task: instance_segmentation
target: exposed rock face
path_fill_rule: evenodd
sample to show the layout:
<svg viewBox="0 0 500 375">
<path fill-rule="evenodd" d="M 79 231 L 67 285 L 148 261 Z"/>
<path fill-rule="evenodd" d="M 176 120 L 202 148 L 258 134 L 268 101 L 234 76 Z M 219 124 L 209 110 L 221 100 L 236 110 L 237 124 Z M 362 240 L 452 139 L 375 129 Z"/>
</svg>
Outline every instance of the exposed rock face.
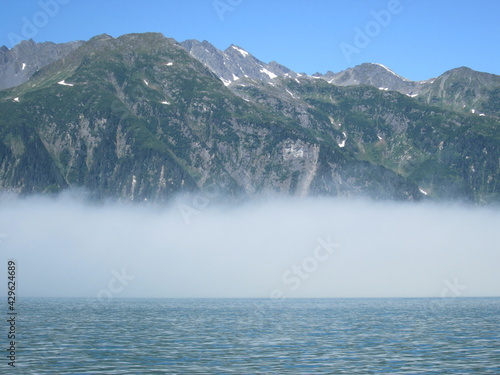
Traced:
<svg viewBox="0 0 500 375">
<path fill-rule="evenodd" d="M 221 79 L 226 86 L 243 78 L 247 78 L 269 82 L 280 76 L 298 77 L 298 74 L 283 66 L 275 62 L 267 64 L 257 59 L 242 48 L 233 44 L 224 51 L 219 50 L 207 41 L 200 42 L 196 40 L 186 40 L 180 44 L 194 57 L 205 65 Z"/>
<path fill-rule="evenodd" d="M 265 194 L 355 196 L 368 196 L 379 199 L 415 200 L 437 198 L 490 202 L 500 199 L 500 140 L 498 136 L 499 120 L 492 114 L 460 113 L 429 105 L 424 100 L 394 91 L 360 85 L 342 87 L 328 82 L 327 77 L 313 77 L 296 74 L 276 63 L 264 64 L 235 45 L 222 52 L 207 43 L 191 41 L 181 44 L 160 34 L 128 34 L 115 39 L 107 35 L 97 36 L 40 70 L 28 82 L 0 93 L 0 188 L 24 194 L 60 191 L 69 187 L 84 187 L 96 198 L 114 197 L 135 201 L 162 201 L 182 192 L 217 191 L 227 196 L 248 196 Z M 389 74 L 397 85 L 412 85 L 382 66 L 376 66 L 378 73 L 370 78 L 374 85 Z M 460 97 L 462 86 L 450 85 L 455 72 L 442 83 L 443 91 L 435 93 L 445 102 L 452 87 Z M 242 76 L 225 83 L 237 68 Z M 482 73 L 466 72 L 463 77 L 481 77 Z M 488 84 L 477 78 L 478 88 Z M 473 103 L 478 97 L 465 98 Z M 495 110 L 494 101 L 488 103 Z"/>
<path fill-rule="evenodd" d="M 10 50 L 3 45 L 0 49 L 0 90 L 17 86 L 25 82 L 36 72 L 51 63 L 62 58 L 79 47 L 83 42 L 81 41 L 59 44 L 49 42 L 41 43 L 36 43 L 32 40 L 27 41 L 23 41 Z"/>
</svg>

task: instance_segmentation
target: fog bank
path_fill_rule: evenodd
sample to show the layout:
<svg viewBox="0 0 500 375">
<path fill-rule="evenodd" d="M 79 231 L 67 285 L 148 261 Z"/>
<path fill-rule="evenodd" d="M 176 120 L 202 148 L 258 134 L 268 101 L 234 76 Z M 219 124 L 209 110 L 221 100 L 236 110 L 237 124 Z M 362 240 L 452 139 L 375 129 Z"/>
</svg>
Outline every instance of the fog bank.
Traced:
<svg viewBox="0 0 500 375">
<path fill-rule="evenodd" d="M 322 198 L 269 200 L 229 206 L 218 205 L 207 199 L 201 202 L 190 199 L 159 207 L 120 204 L 90 205 L 69 197 L 50 199 L 37 197 L 22 199 L 4 196 L 0 201 L 0 267 L 6 271 L 8 258 L 17 261 L 18 295 L 42 297 L 86 297 L 101 300 L 125 297 L 280 297 L 289 298 L 314 297 L 411 297 L 500 296 L 500 232 L 500 210 L 496 208 L 465 207 L 433 204 L 385 203 Z M 5 296 L 7 277 L 2 271 L 1 292 Z"/>
</svg>

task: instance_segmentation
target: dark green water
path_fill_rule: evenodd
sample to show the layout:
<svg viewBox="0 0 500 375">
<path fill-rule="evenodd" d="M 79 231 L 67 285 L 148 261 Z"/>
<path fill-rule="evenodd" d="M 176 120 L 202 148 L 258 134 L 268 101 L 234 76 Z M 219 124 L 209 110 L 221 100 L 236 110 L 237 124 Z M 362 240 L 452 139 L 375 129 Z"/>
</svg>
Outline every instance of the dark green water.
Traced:
<svg viewBox="0 0 500 375">
<path fill-rule="evenodd" d="M 7 374 L 317 374 L 500 374 L 500 298 L 482 298 L 477 299 L 324 299 L 275 301 L 263 299 L 201 299 L 197 300 L 165 299 L 127 299 L 99 302 L 82 299 L 23 299 L 17 305 L 18 354 L 16 370 L 9 369 L 5 355 L 0 364 L 0 373 Z M 2 346 L 7 345 L 5 324 Z"/>
</svg>

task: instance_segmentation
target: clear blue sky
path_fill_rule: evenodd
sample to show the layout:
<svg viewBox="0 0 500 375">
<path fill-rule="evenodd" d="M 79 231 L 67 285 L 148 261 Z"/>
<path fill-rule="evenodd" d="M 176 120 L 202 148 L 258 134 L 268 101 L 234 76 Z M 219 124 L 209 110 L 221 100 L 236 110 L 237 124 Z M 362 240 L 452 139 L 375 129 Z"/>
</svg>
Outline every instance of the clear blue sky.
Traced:
<svg viewBox="0 0 500 375">
<path fill-rule="evenodd" d="M 17 36 L 41 42 L 45 41 L 64 42 L 75 40 L 87 40 L 96 34 L 107 33 L 115 37 L 132 32 L 156 31 L 180 41 L 187 39 L 207 40 L 220 49 L 225 49 L 231 44 L 239 45 L 261 60 L 267 62 L 275 60 L 298 72 L 312 73 L 330 70 L 337 72 L 364 62 L 375 62 L 384 64 L 403 76 L 413 80 L 428 79 L 458 66 L 467 66 L 476 70 L 500 74 L 500 0 L 398 0 L 378 0 L 144 0 L 140 1 L 114 0 L 5 0 L 0 2 L 0 44 L 11 48 Z"/>
</svg>

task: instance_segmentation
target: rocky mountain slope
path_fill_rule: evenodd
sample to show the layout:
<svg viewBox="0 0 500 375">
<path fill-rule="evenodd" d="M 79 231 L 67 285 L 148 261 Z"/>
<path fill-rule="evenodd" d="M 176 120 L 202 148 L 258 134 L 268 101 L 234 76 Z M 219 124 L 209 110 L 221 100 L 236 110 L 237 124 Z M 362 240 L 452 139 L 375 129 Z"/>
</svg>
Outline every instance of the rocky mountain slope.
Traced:
<svg viewBox="0 0 500 375">
<path fill-rule="evenodd" d="M 25 82 L 36 72 L 40 69 L 53 62 L 62 58 L 79 47 L 83 42 L 81 41 L 59 44 L 49 42 L 41 43 L 36 43 L 32 40 L 27 41 L 23 41 L 10 50 L 5 46 L 0 47 L 0 90 L 17 86 Z"/>
<path fill-rule="evenodd" d="M 469 68 L 461 67 L 446 72 L 431 82 L 431 85 L 423 86 L 420 91 L 419 98 L 423 103 L 434 105 L 439 105 L 459 111 L 463 111 L 474 114 L 478 116 L 494 116 L 500 119 L 500 76 L 492 74 L 477 72 Z"/>
<path fill-rule="evenodd" d="M 232 45 L 224 51 L 219 50 L 207 41 L 200 42 L 196 40 L 186 40 L 180 44 L 194 57 L 205 65 L 221 79 L 226 86 L 237 81 L 241 78 L 249 78 L 268 82 L 279 76 L 285 76 L 296 77 L 300 75 L 281 65 L 275 62 L 267 64 L 257 59 L 252 55 L 240 47 Z"/>
<path fill-rule="evenodd" d="M 313 75 L 324 79 L 329 83 L 340 86 L 345 86 L 368 85 L 384 90 L 397 91 L 410 96 L 414 96 L 419 93 L 422 86 L 429 84 L 429 81 L 415 82 L 400 76 L 390 69 L 380 64 L 370 63 L 365 63 L 338 73 L 329 72 L 324 75 L 318 73 Z"/>
<path fill-rule="evenodd" d="M 395 91 L 417 99 L 427 104 L 436 105 L 462 112 L 500 117 L 499 99 L 500 76 L 479 72 L 463 67 L 447 71 L 437 78 L 432 78 L 422 81 L 411 81 L 399 75 L 386 66 L 374 63 L 365 63 L 338 73 L 328 72 L 324 74 L 317 73 L 309 77 L 325 79 L 328 83 L 340 86 L 346 86 L 369 85 L 385 91 Z M 251 54 L 240 47 L 232 45 L 224 51 L 219 50 L 207 41 L 189 40 L 181 43 L 191 55 L 208 67 L 214 73 L 227 85 L 235 83 L 242 78 L 248 78 L 261 81 L 269 82 L 278 77 L 297 78 L 308 75 L 294 72 L 275 62 L 267 64 L 257 59 Z"/>
<path fill-rule="evenodd" d="M 231 46 L 225 51 L 211 51 L 209 44 L 191 41 L 180 44 L 159 34 L 128 34 L 116 39 L 106 35 L 95 37 L 60 59 L 46 66 L 24 84 L 0 93 L 0 187 L 17 193 L 56 192 L 71 187 L 84 187 L 96 198 L 117 197 L 134 201 L 162 201 L 180 192 L 215 190 L 226 196 L 248 196 L 266 194 L 357 196 L 400 200 L 459 199 L 477 202 L 499 201 L 500 144 L 499 121 L 495 116 L 466 113 L 430 105 L 417 97 L 363 85 L 341 87 L 328 82 L 326 78 L 296 74 L 277 64 L 264 64 L 237 46 Z M 238 80 L 231 76 L 239 71 Z"/>
<path fill-rule="evenodd" d="M 500 76 L 475 71 L 465 67 L 457 68 L 446 72 L 436 78 L 432 78 L 424 81 L 412 81 L 400 76 L 388 68 L 379 64 L 366 63 L 335 74 L 331 72 L 324 75 L 320 74 L 314 75 L 326 80 L 330 83 L 341 86 L 369 85 L 387 91 L 396 91 L 415 98 L 423 103 L 440 106 L 457 111 L 481 115 L 487 115 L 500 117 L 500 100 L 499 96 Z"/>
</svg>

